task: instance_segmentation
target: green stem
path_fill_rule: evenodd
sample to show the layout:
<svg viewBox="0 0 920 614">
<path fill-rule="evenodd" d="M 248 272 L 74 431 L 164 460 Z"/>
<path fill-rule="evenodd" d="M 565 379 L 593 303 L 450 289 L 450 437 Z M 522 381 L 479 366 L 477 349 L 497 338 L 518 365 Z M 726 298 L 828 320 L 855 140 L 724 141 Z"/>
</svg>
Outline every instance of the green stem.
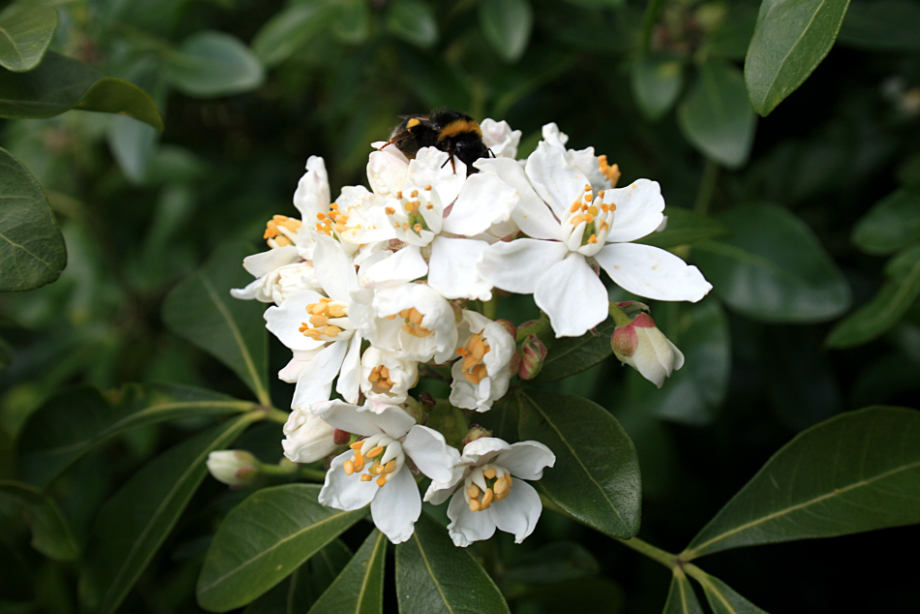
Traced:
<svg viewBox="0 0 920 614">
<path fill-rule="evenodd" d="M 616 538 L 620 543 L 652 559 L 670 569 L 680 565 L 677 555 L 667 552 L 648 543 L 638 538 L 624 539 Z"/>
<path fill-rule="evenodd" d="M 482 303 L 482 312 L 484 316 L 492 320 L 495 320 L 497 315 L 497 300 L 493 299 Z"/>
<path fill-rule="evenodd" d="M 324 481 L 326 475 L 326 471 L 318 469 L 314 469 L 307 467 L 300 467 L 299 471 L 299 475 L 302 477 L 318 481 Z"/>
<path fill-rule="evenodd" d="M 645 13 L 639 48 L 639 53 L 640 57 L 646 55 L 650 49 L 651 36 L 654 25 L 657 21 L 658 15 L 663 4 L 663 0 L 649 0 Z"/>
<path fill-rule="evenodd" d="M 620 308 L 616 302 L 610 300 L 609 305 L 609 313 L 618 327 L 629 325 L 633 320 Z"/>
<path fill-rule="evenodd" d="M 282 424 L 286 423 L 288 419 L 289 413 L 272 407 L 268 408 L 264 408 L 263 410 L 265 418 L 266 419 Z"/>
<path fill-rule="evenodd" d="M 694 208 L 697 213 L 703 214 L 707 213 L 715 190 L 716 182 L 718 176 L 719 164 L 711 158 L 707 157 L 703 173 Z"/>
</svg>

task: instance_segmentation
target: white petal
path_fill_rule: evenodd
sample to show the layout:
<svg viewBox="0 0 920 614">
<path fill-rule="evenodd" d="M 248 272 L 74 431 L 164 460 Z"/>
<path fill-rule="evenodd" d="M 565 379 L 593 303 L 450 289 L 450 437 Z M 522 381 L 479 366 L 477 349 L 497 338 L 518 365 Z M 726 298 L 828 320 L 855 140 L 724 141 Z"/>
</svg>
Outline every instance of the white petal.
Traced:
<svg viewBox="0 0 920 614">
<path fill-rule="evenodd" d="M 330 192 L 327 172 L 322 158 L 317 156 L 310 156 L 305 164 L 306 172 L 300 179 L 293 197 L 293 202 L 304 220 L 314 220 L 317 213 L 328 211 L 330 200 Z"/>
<path fill-rule="evenodd" d="M 410 472 L 404 467 L 389 479 L 383 487 L 377 487 L 374 481 L 368 482 L 380 490 L 371 503 L 371 514 L 375 525 L 392 543 L 397 544 L 406 541 L 412 534 L 414 530 L 414 524 L 419 518 L 421 511 L 421 498 L 419 494 L 417 485 Z"/>
<path fill-rule="evenodd" d="M 357 403 L 361 376 L 360 350 L 362 341 L 361 335 L 354 333 L 349 341 L 347 352 L 342 360 L 338 377 L 336 384 L 336 390 L 348 403 Z"/>
<path fill-rule="evenodd" d="M 455 464 L 459 461 L 460 455 L 458 451 L 447 444 L 442 434 L 430 428 L 416 424 L 410 430 L 403 443 L 403 448 L 421 472 L 433 480 L 443 482 L 449 481 L 452 476 L 452 470 Z"/>
<path fill-rule="evenodd" d="M 538 278 L 554 265 L 562 261 L 567 251 L 564 245 L 556 241 L 546 241 L 534 239 L 518 239 L 513 241 L 495 243 L 483 252 L 483 256 L 479 263 L 479 270 L 483 278 L 495 286 L 511 292 L 529 294 L 534 292 Z"/>
<path fill-rule="evenodd" d="M 368 436 L 385 432 L 398 438 L 405 434 L 415 422 L 413 418 L 404 411 L 396 407 L 392 407 L 379 414 L 364 410 L 358 406 L 337 400 L 333 400 L 316 404 L 313 411 L 318 414 L 329 424 L 344 431 L 364 436 Z"/>
<path fill-rule="evenodd" d="M 674 301 L 683 300 L 695 302 L 707 294 L 712 287 L 695 266 L 688 265 L 680 258 L 662 249 L 652 246 L 630 243 L 608 244 L 593 257 L 617 285 L 634 294 L 652 299 Z"/>
<path fill-rule="evenodd" d="M 465 547 L 476 541 L 488 539 L 494 534 L 496 526 L 492 513 L 492 508 L 475 512 L 469 511 L 462 489 L 455 492 L 448 506 L 447 514 L 451 521 L 448 525 L 448 532 L 455 545 L 461 547 Z"/>
<path fill-rule="evenodd" d="M 264 312 L 263 316 L 266 322 L 266 328 L 271 332 L 285 345 L 295 351 L 308 351 L 315 350 L 323 346 L 324 342 L 303 335 L 299 330 L 300 326 L 307 318 L 306 305 L 319 301 L 321 295 L 311 290 L 306 290 L 290 297 L 277 306 L 271 306 Z"/>
<path fill-rule="evenodd" d="M 357 474 L 347 475 L 343 469 L 344 462 L 354 456 L 352 450 L 347 450 L 333 459 L 329 469 L 326 474 L 324 484 L 318 497 L 320 503 L 329 507 L 348 511 L 358 509 L 368 504 L 378 493 L 379 488 L 374 481 L 361 481 Z"/>
<path fill-rule="evenodd" d="M 314 268 L 317 280 L 330 298 L 348 304 L 351 290 L 358 289 L 357 278 L 354 265 L 351 259 L 337 241 L 324 235 L 318 235 L 314 257 Z"/>
<path fill-rule="evenodd" d="M 566 210 L 577 200 L 581 200 L 587 180 L 583 173 L 575 167 L 568 165 L 564 155 L 565 151 L 562 147 L 545 142 L 541 142 L 527 160 L 525 171 L 536 192 L 550 207 L 558 219 L 562 219 Z"/>
<path fill-rule="evenodd" d="M 580 254 L 570 253 L 563 261 L 554 265 L 539 278 L 534 291 L 534 301 L 550 318 L 552 327 L 557 337 L 581 335 L 604 320 L 608 316 L 609 308 L 607 291 L 598 277 Z"/>
<path fill-rule="evenodd" d="M 388 256 L 379 259 L 369 266 L 363 267 L 360 272 L 360 277 L 363 284 L 368 285 L 392 282 L 408 282 L 423 276 L 428 272 L 428 266 L 421 254 L 418 246 L 408 245 Z"/>
<path fill-rule="evenodd" d="M 616 205 L 612 227 L 606 238 L 606 242 L 622 242 L 631 241 L 645 236 L 656 230 L 661 224 L 664 218 L 663 214 L 664 202 L 658 183 L 647 179 L 640 179 L 625 187 L 606 191 L 603 202 Z"/>
<path fill-rule="evenodd" d="M 439 236 L 433 241 L 428 274 L 428 285 L 439 292 L 442 296 L 448 299 L 462 298 L 484 300 L 490 300 L 492 284 L 481 277 L 477 263 L 489 245 L 484 241 Z"/>
<path fill-rule="evenodd" d="M 298 248 L 293 245 L 286 245 L 263 252 L 246 256 L 243 261 L 243 265 L 244 269 L 254 276 L 259 277 L 265 275 L 279 267 L 299 260 Z"/>
<path fill-rule="evenodd" d="M 510 471 L 513 476 L 529 480 L 537 480 L 542 478 L 543 468 L 553 466 L 555 462 L 555 455 L 547 446 L 539 442 L 530 440 L 511 444 L 510 449 L 500 453 L 494 462 Z"/>
<path fill-rule="evenodd" d="M 464 184 L 457 199 L 443 223 L 442 230 L 459 235 L 472 236 L 486 231 L 494 224 L 508 220 L 514 207 L 518 200 L 518 196 L 513 188 L 492 174 L 481 173 L 470 176 Z"/>
<path fill-rule="evenodd" d="M 477 465 L 485 464 L 499 453 L 510 449 L 510 445 L 502 439 L 493 437 L 481 437 L 465 445 L 462 452 L 462 459 L 472 464 Z"/>
<path fill-rule="evenodd" d="M 492 505 L 488 510 L 493 512 L 493 517 L 498 528 L 504 532 L 511 533 L 515 535 L 515 543 L 520 543 L 533 532 L 543 510 L 539 495 L 534 488 L 522 480 L 515 480 L 512 485 L 510 493 L 506 498 Z"/>
<path fill-rule="evenodd" d="M 318 401 L 325 401 L 329 399 L 333 381 L 339 370 L 348 347 L 347 342 L 336 342 L 322 349 L 301 371 L 297 381 L 292 401 L 292 408 L 307 407 Z"/>
<path fill-rule="evenodd" d="M 533 238 L 556 240 L 560 238 L 560 224 L 546 204 L 534 190 L 525 174 L 522 166 L 517 161 L 504 158 L 485 158 L 476 161 L 475 166 L 485 173 L 496 174 L 504 182 L 517 191 L 519 199 L 512 212 L 512 218 L 517 225 L 524 233 Z"/>
</svg>

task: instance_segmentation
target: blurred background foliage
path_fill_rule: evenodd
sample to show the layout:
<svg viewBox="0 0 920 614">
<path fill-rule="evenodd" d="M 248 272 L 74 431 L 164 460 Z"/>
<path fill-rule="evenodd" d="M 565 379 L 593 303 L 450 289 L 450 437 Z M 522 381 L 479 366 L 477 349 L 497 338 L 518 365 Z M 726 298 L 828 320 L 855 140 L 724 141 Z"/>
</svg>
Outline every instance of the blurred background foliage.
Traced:
<svg viewBox="0 0 920 614">
<path fill-rule="evenodd" d="M 920 385 L 920 56 L 920 4 L 895 0 L 851 2 L 834 48 L 800 88 L 783 100 L 752 105 L 743 67 L 758 15 L 758 3 L 738 1 L 520 0 L 293 0 L 283 3 L 242 0 L 78 0 L 51 3 L 59 16 L 51 50 L 143 88 L 160 109 L 164 130 L 126 116 L 72 110 L 47 119 L 0 119 L 0 142 L 40 183 L 64 237 L 68 264 L 56 282 L 32 291 L 0 293 L 0 478 L 15 479 L 14 443 L 31 413 L 47 402 L 72 404 L 132 381 L 190 384 L 248 399 L 245 386 L 224 366 L 166 328 L 160 315 L 166 295 L 225 241 L 245 240 L 255 252 L 266 220 L 276 213 L 292 214 L 291 195 L 309 154 L 325 157 L 333 189 L 362 182 L 370 142 L 385 140 L 401 114 L 446 108 L 507 121 L 524 134 L 519 158 L 535 147 L 543 124 L 554 120 L 570 137 L 569 147 L 592 147 L 620 165 L 625 183 L 644 176 L 660 181 L 671 221 L 666 233 L 649 239 L 696 263 L 715 287 L 713 295 L 697 305 L 652 305 L 658 326 L 686 353 L 687 363 L 661 390 L 609 360 L 556 386 L 598 400 L 624 424 L 638 447 L 643 479 L 643 538 L 664 548 L 679 548 L 774 452 L 797 432 L 838 413 L 872 404 L 915 405 Z M 920 543 L 916 527 L 715 555 L 706 567 L 769 611 L 906 611 L 916 605 L 911 569 L 893 555 Z M 534 537 L 518 548 L 502 535 L 474 552 L 484 559 L 502 561 L 496 580 L 517 612 L 554 612 L 580 604 L 610 611 L 658 612 L 669 581 L 665 569 L 548 510 Z M 125 611 L 195 612 L 194 582 L 209 538 L 221 516 L 244 496 L 208 479 L 126 601 Z M 102 503 L 146 460 L 201 426 L 200 417 L 134 430 L 77 463 L 50 489 L 73 528 L 78 550 Z M 28 527 L 17 506 L 0 501 L 4 571 L 0 584 L 2 611 L 76 612 L 78 562 L 46 559 L 29 546 Z M 278 426 L 259 425 L 240 442 L 270 461 L 280 456 Z M 518 323 L 536 315 L 533 304 L 508 298 L 498 311 Z M 286 409 L 293 388 L 270 378 L 274 405 Z M 270 343 L 269 374 L 288 358 L 279 343 Z M 235 261 L 225 263 L 240 286 L 247 278 Z"/>
</svg>

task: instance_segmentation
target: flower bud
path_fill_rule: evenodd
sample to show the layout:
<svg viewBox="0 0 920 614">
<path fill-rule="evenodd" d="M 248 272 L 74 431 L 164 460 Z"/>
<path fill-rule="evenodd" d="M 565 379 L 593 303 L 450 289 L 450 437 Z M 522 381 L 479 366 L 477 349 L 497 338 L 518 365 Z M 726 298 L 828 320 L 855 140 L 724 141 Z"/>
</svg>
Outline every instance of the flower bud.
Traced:
<svg viewBox="0 0 920 614">
<path fill-rule="evenodd" d="M 462 441 L 463 446 L 473 441 L 483 437 L 492 437 L 492 431 L 481 426 L 473 424 L 470 428 Z"/>
<path fill-rule="evenodd" d="M 676 346 L 664 336 L 647 313 L 640 313 L 631 323 L 616 328 L 611 338 L 611 348 L 620 361 L 633 367 L 644 377 L 660 388 L 673 371 L 682 367 L 684 363 L 684 356 Z"/>
<path fill-rule="evenodd" d="M 547 349 L 544 343 L 535 335 L 528 335 L 521 346 L 520 350 L 521 358 L 518 374 L 522 379 L 527 380 L 534 378 L 540 371 L 547 354 Z"/>
<path fill-rule="evenodd" d="M 290 414 L 283 428 L 284 438 L 281 443 L 285 456 L 296 463 L 309 463 L 319 460 L 333 452 L 336 447 L 334 436 L 335 429 L 322 420 L 319 416 L 311 413 L 307 410 L 302 408 L 295 408 Z"/>
<path fill-rule="evenodd" d="M 503 326 L 508 332 L 512 338 L 516 338 L 517 334 L 517 329 L 513 323 L 506 319 L 498 319 L 494 321 Z"/>
<path fill-rule="evenodd" d="M 259 462 L 250 452 L 243 450 L 218 450 L 210 453 L 206 462 L 208 470 L 215 479 L 230 486 L 235 487 L 251 484 L 259 472 Z"/>
</svg>

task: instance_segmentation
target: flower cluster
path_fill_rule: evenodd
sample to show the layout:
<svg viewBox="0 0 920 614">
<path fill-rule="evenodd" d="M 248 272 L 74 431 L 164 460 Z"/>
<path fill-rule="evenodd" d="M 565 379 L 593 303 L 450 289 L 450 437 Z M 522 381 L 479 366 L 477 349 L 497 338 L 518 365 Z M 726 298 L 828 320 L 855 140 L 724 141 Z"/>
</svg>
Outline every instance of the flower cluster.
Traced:
<svg viewBox="0 0 920 614">
<path fill-rule="evenodd" d="M 409 538 L 422 507 L 415 476 L 422 474 L 432 481 L 423 499 L 437 505 L 448 500 L 449 534 L 458 547 L 490 537 L 498 527 L 520 541 L 532 532 L 543 508 L 535 491 L 525 480 L 536 480 L 556 461 L 552 451 L 537 441 L 509 443 L 484 433 L 458 450 L 439 431 L 426 425 L 427 408 L 412 394 L 422 371 L 451 378 L 449 404 L 472 413 L 489 411 L 508 390 L 512 376 L 533 377 L 547 352 L 537 337 L 525 335 L 519 350 L 513 324 L 493 320 L 470 308 L 472 301 L 490 301 L 494 289 L 531 294 L 558 336 L 580 336 L 607 318 L 609 300 L 597 267 L 603 268 L 613 282 L 636 295 L 665 300 L 699 300 L 711 288 L 697 269 L 658 247 L 630 243 L 662 226 L 664 203 L 657 183 L 643 179 L 618 189 L 619 169 L 591 149 L 567 150 L 567 138 L 553 123 L 543 127 L 543 139 L 527 160 L 515 160 L 520 134 L 505 123 L 486 120 L 481 125 L 484 142 L 494 156 L 475 161 L 473 170 L 437 147 L 424 147 L 410 160 L 396 146 L 376 142 L 367 164 L 368 187 L 346 185 L 333 201 L 322 158 L 311 156 L 293 197 L 299 218 L 275 215 L 263 235 L 270 249 L 247 257 L 242 264 L 256 279 L 233 296 L 271 303 L 264 314 L 268 329 L 293 352 L 291 360 L 278 374 L 283 381 L 295 384 L 291 414 L 284 428 L 283 452 L 292 462 L 309 463 L 333 455 L 319 502 L 346 511 L 369 505 L 375 525 L 396 544 Z"/>
</svg>

